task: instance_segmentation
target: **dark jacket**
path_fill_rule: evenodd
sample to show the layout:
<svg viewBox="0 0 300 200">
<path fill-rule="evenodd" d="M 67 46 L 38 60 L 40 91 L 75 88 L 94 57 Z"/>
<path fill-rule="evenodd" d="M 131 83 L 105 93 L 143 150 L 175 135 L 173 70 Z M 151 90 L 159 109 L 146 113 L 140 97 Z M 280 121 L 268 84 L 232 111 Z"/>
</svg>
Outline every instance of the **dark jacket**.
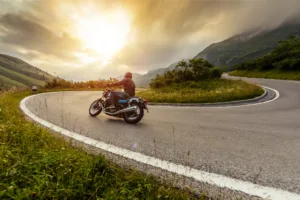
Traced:
<svg viewBox="0 0 300 200">
<path fill-rule="evenodd" d="M 112 86 L 114 86 L 123 85 L 124 91 L 125 92 L 129 95 L 133 97 L 134 95 L 135 97 L 135 86 L 136 88 L 135 84 L 131 78 L 125 77 L 124 79 L 118 82 L 110 84 Z"/>
</svg>

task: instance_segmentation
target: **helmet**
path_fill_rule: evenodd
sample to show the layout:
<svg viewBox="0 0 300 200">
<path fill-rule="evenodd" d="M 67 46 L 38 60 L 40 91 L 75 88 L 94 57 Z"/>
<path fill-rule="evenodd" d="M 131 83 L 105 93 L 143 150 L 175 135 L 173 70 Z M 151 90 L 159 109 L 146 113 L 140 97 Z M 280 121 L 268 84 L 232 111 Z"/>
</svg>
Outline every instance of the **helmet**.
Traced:
<svg viewBox="0 0 300 200">
<path fill-rule="evenodd" d="M 124 77 L 131 78 L 132 78 L 132 73 L 131 72 L 127 72 Z"/>
</svg>

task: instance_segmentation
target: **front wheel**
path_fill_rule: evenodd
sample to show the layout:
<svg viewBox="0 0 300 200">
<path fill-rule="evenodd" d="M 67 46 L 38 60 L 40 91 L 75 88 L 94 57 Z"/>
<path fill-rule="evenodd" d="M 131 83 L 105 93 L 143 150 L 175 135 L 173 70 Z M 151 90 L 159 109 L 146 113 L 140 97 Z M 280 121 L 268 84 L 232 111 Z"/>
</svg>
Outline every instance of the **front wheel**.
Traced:
<svg viewBox="0 0 300 200">
<path fill-rule="evenodd" d="M 124 113 L 124 116 L 123 117 L 125 122 L 129 124 L 135 124 L 137 123 L 143 118 L 144 114 L 144 110 L 141 104 L 133 104 L 130 106 L 136 106 L 137 108 L 137 110 L 136 111 Z"/>
<path fill-rule="evenodd" d="M 99 100 L 95 100 L 90 106 L 89 111 L 90 116 L 94 117 L 98 115 L 102 112 L 102 108 L 103 108 L 101 101 L 98 99 Z"/>
</svg>

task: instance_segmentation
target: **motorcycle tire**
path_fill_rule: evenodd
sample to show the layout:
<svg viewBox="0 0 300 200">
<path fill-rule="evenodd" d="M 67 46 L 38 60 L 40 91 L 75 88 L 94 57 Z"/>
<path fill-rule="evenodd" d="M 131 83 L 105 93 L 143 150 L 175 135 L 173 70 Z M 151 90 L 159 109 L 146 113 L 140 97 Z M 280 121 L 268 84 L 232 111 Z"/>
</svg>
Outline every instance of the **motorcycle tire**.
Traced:
<svg viewBox="0 0 300 200">
<path fill-rule="evenodd" d="M 89 112 L 90 116 L 94 117 L 98 115 L 102 112 L 102 108 L 103 108 L 100 104 L 101 104 L 100 100 L 96 100 L 90 105 Z M 95 110 L 93 111 L 95 105 L 96 107 L 97 102 L 99 105 L 98 108 L 95 112 Z"/>
<path fill-rule="evenodd" d="M 138 117 L 137 115 L 137 118 L 136 118 L 132 120 L 131 120 L 129 115 L 131 114 L 129 113 L 124 113 L 123 118 L 126 123 L 131 124 L 136 124 L 143 118 L 144 114 L 144 110 L 141 104 L 132 104 L 132 106 L 137 106 L 140 112 Z"/>
</svg>

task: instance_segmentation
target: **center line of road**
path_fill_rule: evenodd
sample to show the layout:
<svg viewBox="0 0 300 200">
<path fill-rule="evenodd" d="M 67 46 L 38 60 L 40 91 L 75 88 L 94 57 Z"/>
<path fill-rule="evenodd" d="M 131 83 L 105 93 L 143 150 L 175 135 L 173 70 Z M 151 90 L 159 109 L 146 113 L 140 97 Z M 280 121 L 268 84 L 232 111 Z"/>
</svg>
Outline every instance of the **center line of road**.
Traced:
<svg viewBox="0 0 300 200">
<path fill-rule="evenodd" d="M 28 117 L 42 125 L 70 138 L 72 138 L 83 143 L 100 149 L 104 151 L 118 155 L 138 162 L 156 167 L 164 170 L 191 178 L 192 178 L 198 181 L 203 182 L 220 187 L 224 188 L 228 188 L 237 191 L 243 192 L 249 195 L 256 196 L 266 199 L 281 200 L 300 200 L 300 194 L 290 192 L 279 189 L 263 186 L 249 182 L 236 179 L 213 173 L 211 173 L 192 168 L 191 167 L 173 163 L 164 160 L 149 156 L 112 145 L 99 141 L 93 139 L 76 133 L 63 128 L 53 124 L 35 115 L 27 108 L 26 103 L 28 100 L 36 95 L 30 96 L 23 99 L 20 104 L 20 108 Z"/>
</svg>

